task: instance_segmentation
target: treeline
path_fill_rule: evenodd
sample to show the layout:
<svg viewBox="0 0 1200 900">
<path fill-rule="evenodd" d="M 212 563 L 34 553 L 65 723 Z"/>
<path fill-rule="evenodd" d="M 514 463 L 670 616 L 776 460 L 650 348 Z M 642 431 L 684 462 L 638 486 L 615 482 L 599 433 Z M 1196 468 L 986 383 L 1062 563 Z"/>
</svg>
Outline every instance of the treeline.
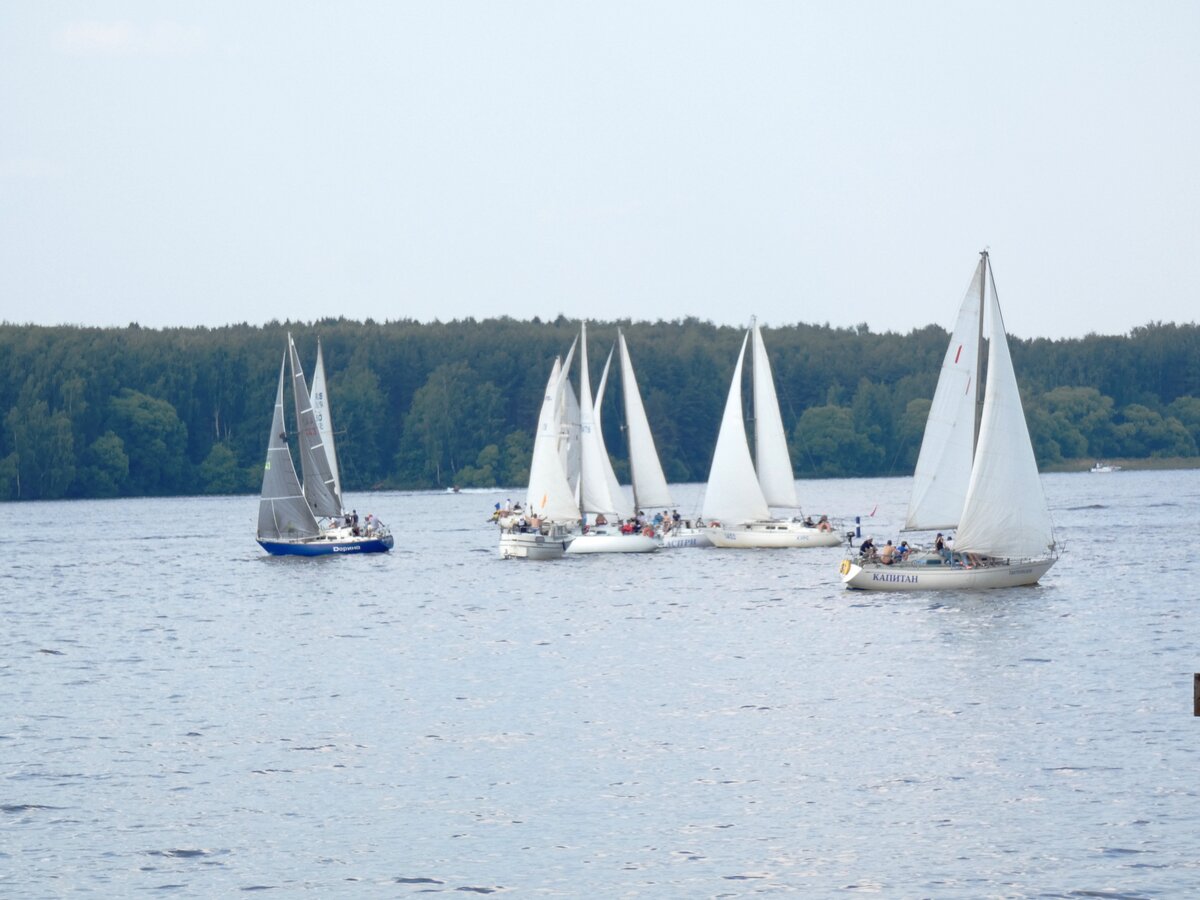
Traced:
<svg viewBox="0 0 1200 900">
<path fill-rule="evenodd" d="M 440 323 L 327 321 L 161 330 L 0 325 L 0 500 L 249 492 L 259 487 L 280 362 L 291 331 L 310 375 L 318 336 L 322 342 L 345 485 L 349 489 L 522 485 L 527 477 L 532 435 L 550 365 L 578 334 L 578 323 L 561 317 L 553 322 L 497 320 Z M 1010 342 L 1039 463 L 1048 467 L 1070 459 L 1196 456 L 1200 433 L 1200 326 L 1154 323 L 1126 335 Z M 798 477 L 904 475 L 911 472 L 949 333 L 935 325 L 900 334 L 812 325 L 764 329 Z M 705 480 L 742 329 L 689 320 L 622 324 L 664 466 L 672 482 Z M 619 475 L 627 475 L 616 365 L 603 403 L 605 436 Z M 589 329 L 593 386 L 616 335 L 616 323 L 591 323 Z"/>
</svg>

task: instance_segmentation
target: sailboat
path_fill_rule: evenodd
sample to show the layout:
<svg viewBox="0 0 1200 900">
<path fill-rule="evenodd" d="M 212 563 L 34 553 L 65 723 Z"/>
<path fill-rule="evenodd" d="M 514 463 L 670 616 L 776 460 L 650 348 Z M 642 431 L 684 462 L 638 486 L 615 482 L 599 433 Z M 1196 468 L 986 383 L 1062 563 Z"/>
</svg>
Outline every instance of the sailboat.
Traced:
<svg viewBox="0 0 1200 900">
<path fill-rule="evenodd" d="M 1040 479 L 1015 376 L 987 251 L 983 253 L 964 300 L 943 362 L 920 449 L 905 526 L 905 531 L 958 531 L 952 549 L 912 553 L 906 560 L 888 565 L 873 559 L 842 560 L 841 577 L 847 588 L 873 590 L 979 589 L 1035 584 L 1057 559 L 1053 528 Z M 986 317 L 988 342 L 986 384 L 980 392 Z"/>
<path fill-rule="evenodd" d="M 618 329 L 618 349 L 621 372 L 621 381 L 634 505 L 635 510 L 660 509 L 667 513 L 675 506 L 664 474 L 639 388 L 624 334 Z M 672 527 L 660 533 L 659 538 L 663 549 L 712 546 L 705 529 L 685 527 L 672 523 Z"/>
<path fill-rule="evenodd" d="M 357 553 L 386 552 L 395 544 L 387 527 L 373 518 L 364 528 L 344 516 L 340 486 L 331 469 L 336 463 L 332 430 L 322 436 L 292 338 L 289 333 L 287 350 L 282 361 L 260 498 L 257 534 L 257 542 L 270 554 L 311 556 Z M 285 421 L 284 388 L 290 359 L 295 412 L 298 426 L 297 436 L 304 479 L 302 487 L 291 455 Z M 327 402 L 322 364 L 320 389 L 327 419 Z"/>
<path fill-rule="evenodd" d="M 524 511 L 508 510 L 496 519 L 500 527 L 499 551 L 502 558 L 519 558 L 540 560 L 561 558 L 575 537 L 573 527 L 580 519 L 580 511 L 568 474 L 574 430 L 571 420 L 569 390 L 566 377 L 574 351 L 573 345 L 564 364 L 560 358 L 555 359 L 545 390 L 534 440 L 526 505 Z"/>
<path fill-rule="evenodd" d="M 600 418 L 600 407 L 612 357 L 610 353 L 602 374 L 598 399 L 593 399 L 590 381 L 586 327 L 585 323 L 581 324 L 580 361 L 581 366 L 579 403 L 580 415 L 580 511 L 582 516 L 592 516 L 592 523 L 569 546 L 567 553 L 644 553 L 657 551 L 662 544 L 650 528 L 648 533 L 621 533 L 618 523 L 632 518 L 635 508 L 640 509 L 636 485 L 634 509 L 628 504 L 617 480 L 604 441 Z"/>
<path fill-rule="evenodd" d="M 772 518 L 771 507 L 798 509 L 794 478 L 772 374 L 758 323 L 753 319 L 738 355 L 709 474 L 702 511 L 703 519 L 711 523 L 705 530 L 713 546 L 735 548 L 792 548 L 836 546 L 843 540 L 824 516 L 819 524 L 809 524 L 801 518 Z M 742 414 L 742 371 L 747 345 L 752 343 L 752 398 L 755 417 L 755 461 L 751 456 Z"/>
</svg>

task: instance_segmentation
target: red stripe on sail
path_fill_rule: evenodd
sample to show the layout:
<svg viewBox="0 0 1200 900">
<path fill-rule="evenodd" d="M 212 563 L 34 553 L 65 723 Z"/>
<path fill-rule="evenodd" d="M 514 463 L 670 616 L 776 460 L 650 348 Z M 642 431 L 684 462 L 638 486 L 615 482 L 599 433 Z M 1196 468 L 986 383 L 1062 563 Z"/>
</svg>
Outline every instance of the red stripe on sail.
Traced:
<svg viewBox="0 0 1200 900">
<path fill-rule="evenodd" d="M 960 344 L 955 356 L 954 362 L 956 365 L 959 361 L 963 347 Z"/>
</svg>

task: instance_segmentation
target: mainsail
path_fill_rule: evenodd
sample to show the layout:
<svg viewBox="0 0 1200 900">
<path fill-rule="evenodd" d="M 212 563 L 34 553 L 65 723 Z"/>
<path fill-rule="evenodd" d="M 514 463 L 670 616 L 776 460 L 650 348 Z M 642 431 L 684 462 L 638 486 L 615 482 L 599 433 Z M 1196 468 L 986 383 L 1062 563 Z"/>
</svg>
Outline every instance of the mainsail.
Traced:
<svg viewBox="0 0 1200 900">
<path fill-rule="evenodd" d="M 340 517 L 343 512 L 339 498 L 335 495 L 334 479 L 330 469 L 329 460 L 317 423 L 294 342 L 290 334 L 288 336 L 295 408 L 298 425 L 298 439 L 303 477 L 303 490 L 314 515 L 320 517 Z"/>
<path fill-rule="evenodd" d="M 659 459 L 630 358 L 624 335 L 618 330 L 623 392 L 629 454 L 635 506 L 639 508 L 665 508 L 674 506 Z"/>
<path fill-rule="evenodd" d="M 282 360 L 261 491 L 257 531 L 259 539 L 276 540 L 286 538 L 315 537 L 319 532 L 317 523 L 303 494 L 287 442 L 283 398 L 287 354 Z"/>
<path fill-rule="evenodd" d="M 601 411 L 614 351 L 610 348 L 596 393 L 594 404 L 596 428 L 601 448 L 605 476 L 610 494 L 617 506 L 617 514 L 623 519 L 631 517 L 635 511 L 629 502 L 615 474 L 603 435 L 601 424 Z M 634 502 L 636 504 L 636 491 Z"/>
<path fill-rule="evenodd" d="M 611 489 L 616 477 L 610 483 L 608 476 L 611 466 L 603 440 L 598 413 L 594 408 L 590 380 L 586 328 L 586 324 L 581 324 L 580 379 L 580 449 L 581 461 L 580 506 L 582 512 L 617 516 L 621 514 L 621 509 Z"/>
<path fill-rule="evenodd" d="M 317 427 L 324 446 L 333 480 L 332 492 L 339 508 L 342 508 L 342 490 L 339 467 L 335 445 L 331 410 L 327 393 L 325 371 L 321 344 L 318 339 L 316 363 L 314 367 L 310 397 Z"/>
<path fill-rule="evenodd" d="M 753 343 L 752 369 L 753 403 L 755 422 L 755 454 L 758 480 L 768 507 L 798 508 L 793 472 L 773 378 L 765 347 L 758 324 L 755 320 L 752 325 Z"/>
</svg>

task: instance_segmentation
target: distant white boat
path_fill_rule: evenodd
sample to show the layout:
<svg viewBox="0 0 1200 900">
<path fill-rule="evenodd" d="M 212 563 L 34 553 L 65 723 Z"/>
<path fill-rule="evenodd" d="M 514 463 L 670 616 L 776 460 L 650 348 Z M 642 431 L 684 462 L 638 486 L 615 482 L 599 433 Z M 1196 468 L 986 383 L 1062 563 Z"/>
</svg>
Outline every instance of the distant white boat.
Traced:
<svg viewBox="0 0 1200 900">
<path fill-rule="evenodd" d="M 1118 465 L 1113 465 L 1097 461 L 1089 471 L 1093 473 L 1108 473 L 1120 471 L 1122 467 Z"/>
<path fill-rule="evenodd" d="M 702 510 L 707 536 L 714 546 L 729 548 L 793 548 L 838 546 L 843 540 L 831 523 L 809 524 L 798 518 L 772 518 L 771 508 L 798 509 L 794 478 L 769 361 L 757 322 L 753 320 L 737 359 L 712 462 Z M 746 346 L 752 341 L 752 400 L 754 409 L 756 462 L 751 458 L 742 412 L 742 375 Z"/>
<path fill-rule="evenodd" d="M 1053 530 L 1027 427 L 988 258 L 985 250 L 959 312 L 932 402 L 917 463 L 905 529 L 927 531 L 957 529 L 952 550 L 915 552 L 905 561 L 888 564 L 876 559 L 844 559 L 841 564 L 842 580 L 848 588 L 887 591 L 996 588 L 1035 584 L 1057 559 Z M 989 354 L 985 388 L 981 399 L 978 389 L 982 364 L 985 308 L 988 322 Z"/>
</svg>

